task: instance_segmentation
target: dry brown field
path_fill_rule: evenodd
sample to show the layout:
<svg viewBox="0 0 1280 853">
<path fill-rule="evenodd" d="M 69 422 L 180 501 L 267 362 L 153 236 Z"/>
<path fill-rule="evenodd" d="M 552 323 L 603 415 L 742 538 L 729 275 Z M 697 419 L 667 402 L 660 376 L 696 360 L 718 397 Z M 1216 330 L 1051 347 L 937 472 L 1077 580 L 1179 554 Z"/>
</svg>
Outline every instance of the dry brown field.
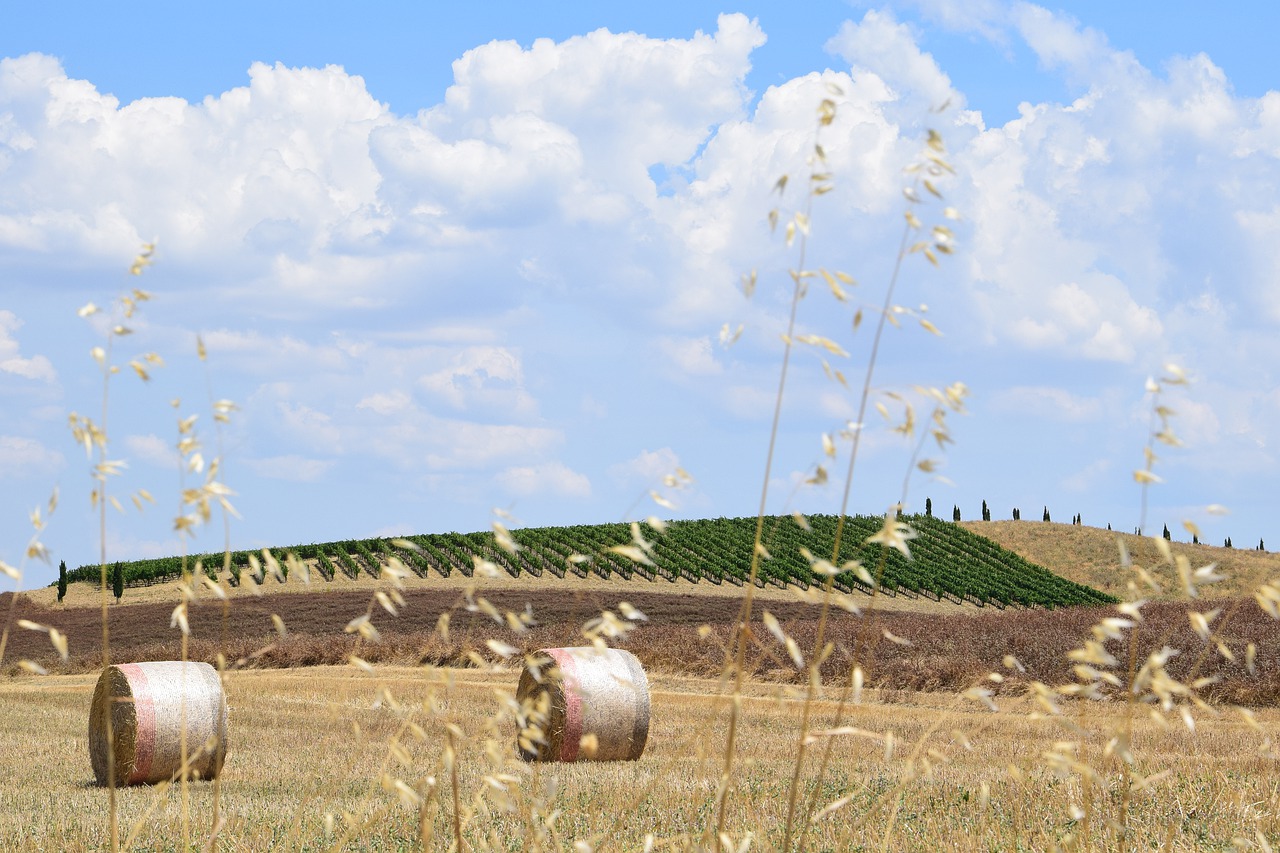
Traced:
<svg viewBox="0 0 1280 853">
<path fill-rule="evenodd" d="M 715 818 L 714 800 L 728 715 L 716 681 L 656 674 L 652 680 L 653 721 L 648 749 L 638 762 L 546 766 L 507 764 L 512 813 L 506 813 L 500 792 L 484 780 L 489 761 L 479 752 L 498 692 L 513 690 L 517 672 L 381 667 L 371 676 L 349 667 L 232 672 L 226 681 L 233 722 L 230 754 L 219 787 L 222 823 L 215 850 L 411 850 L 416 844 L 420 812 L 377 783 L 384 765 L 417 787 L 439 771 L 449 721 L 473 739 L 460 748 L 459 789 L 465 812 L 464 842 L 469 849 L 533 850 L 529 805 L 557 814 L 546 848 L 606 851 L 642 850 L 651 834 L 658 849 L 686 849 Z M 822 806 L 848 797 L 847 804 L 812 825 L 809 850 L 1048 850 L 1071 835 L 1084 850 L 1107 847 L 1104 825 L 1075 824 L 1067 811 L 1087 796 L 1076 779 L 1055 777 L 1042 759 L 1077 721 L 1096 734 L 1125 713 L 1122 703 L 1078 703 L 1061 722 L 1029 720 L 1027 701 L 1009 698 L 994 712 L 968 701 L 939 694 L 869 695 L 845 722 L 882 736 L 891 731 L 898 747 L 888 759 L 882 738 L 835 737 L 832 771 L 816 795 Z M 1180 724 L 1165 731 L 1143 716 L 1133 730 L 1138 773 L 1168 772 L 1131 798 L 1132 849 L 1230 850 L 1232 840 L 1280 835 L 1280 778 L 1274 756 L 1258 752 L 1264 738 L 1235 713 L 1201 717 L 1193 735 Z M 4 726 L 0 733 L 0 848 L 7 850 L 97 850 L 105 845 L 107 791 L 93 786 L 85 739 L 92 675 L 11 679 L 0 686 Z M 795 745 L 798 704 L 775 685 L 750 684 L 743 702 L 742 755 L 728 800 L 725 829 L 736 845 L 750 832 L 755 850 L 780 846 Z M 204 849 L 211 829 L 213 784 L 195 781 L 184 813 L 180 788 L 120 790 L 121 836 L 139 850 L 182 850 L 184 814 L 193 849 Z M 436 835 L 431 849 L 447 849 L 453 816 L 448 802 L 425 815 Z M 1080 738 L 1079 757 L 1115 771 L 1100 734 Z M 421 723 L 425 739 L 400 738 L 402 764 L 388 757 L 388 743 L 408 718 Z M 1102 817 L 1114 813 L 1118 784 L 1113 777 L 1095 794 Z M 1267 733 L 1280 726 L 1280 711 L 1264 710 L 1256 718 Z M 378 687 L 387 687 L 402 709 L 374 705 Z M 420 710 L 431 694 L 443 713 L 434 719 Z M 509 745 L 510 733 L 498 731 L 494 742 Z M 819 719 L 833 710 L 827 695 Z"/>
</svg>

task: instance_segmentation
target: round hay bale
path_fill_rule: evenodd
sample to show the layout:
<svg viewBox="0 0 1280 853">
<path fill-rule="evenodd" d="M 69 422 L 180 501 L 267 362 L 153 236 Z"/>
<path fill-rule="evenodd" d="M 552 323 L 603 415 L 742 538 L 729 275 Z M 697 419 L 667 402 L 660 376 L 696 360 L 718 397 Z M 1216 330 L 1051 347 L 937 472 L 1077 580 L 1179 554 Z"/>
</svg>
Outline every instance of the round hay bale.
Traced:
<svg viewBox="0 0 1280 853">
<path fill-rule="evenodd" d="M 579 760 L 637 760 L 643 752 L 648 736 L 650 703 L 647 677 L 638 659 L 626 650 L 585 647 L 539 649 L 537 653 L 545 662 L 536 675 L 528 668 L 521 674 L 516 697 L 526 711 L 528 726 L 521 734 L 519 748 L 524 759 L 571 762 Z"/>
<path fill-rule="evenodd" d="M 176 778 L 183 766 L 182 735 L 184 716 L 186 723 L 189 778 L 212 779 L 221 771 L 227 750 L 228 710 L 218 671 L 206 663 L 163 661 L 115 665 L 105 668 L 97 681 L 92 700 L 89 722 L 89 748 L 92 767 L 98 785 L 107 784 L 109 762 L 113 760 L 116 785 L 151 784 Z M 108 748 L 108 724 L 113 735 L 113 751 Z"/>
</svg>

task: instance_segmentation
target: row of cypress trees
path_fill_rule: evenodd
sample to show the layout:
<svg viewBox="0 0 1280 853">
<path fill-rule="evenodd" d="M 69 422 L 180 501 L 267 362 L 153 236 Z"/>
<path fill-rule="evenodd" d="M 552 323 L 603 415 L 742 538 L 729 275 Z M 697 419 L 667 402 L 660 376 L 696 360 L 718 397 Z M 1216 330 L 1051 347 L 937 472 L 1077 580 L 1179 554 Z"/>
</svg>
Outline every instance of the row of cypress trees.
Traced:
<svg viewBox="0 0 1280 853">
<path fill-rule="evenodd" d="M 983 521 L 991 521 L 991 512 L 988 504 L 984 499 L 982 502 L 981 517 Z M 956 522 L 961 521 L 961 512 L 958 505 L 953 505 L 952 519 Z M 925 505 L 925 516 L 933 517 L 931 498 L 926 498 Z M 1078 513 L 1072 516 L 1071 525 L 1076 526 L 1082 525 L 1082 515 Z M 1043 508 L 1042 521 L 1051 522 L 1051 515 L 1047 505 Z M 1012 511 L 1012 520 L 1021 520 L 1020 508 L 1014 507 Z M 1171 533 L 1166 523 L 1163 527 L 1163 538 L 1171 541 Z M 1264 539 L 1260 538 L 1255 550 L 1266 551 Z M 1228 537 L 1223 541 L 1223 546 L 1227 548 L 1233 548 L 1232 538 Z M 1201 544 L 1197 535 L 1193 534 L 1192 544 Z M 1136 534 L 1141 535 L 1141 530 L 1135 530 Z M 1110 523 L 1106 529 L 1111 530 Z"/>
<path fill-rule="evenodd" d="M 121 562 L 116 562 L 111 571 L 112 592 L 118 603 L 122 597 L 124 588 L 124 574 Z M 66 560 L 62 560 L 59 567 L 59 577 L 57 583 L 57 601 L 62 603 L 66 595 L 68 587 Z"/>
</svg>

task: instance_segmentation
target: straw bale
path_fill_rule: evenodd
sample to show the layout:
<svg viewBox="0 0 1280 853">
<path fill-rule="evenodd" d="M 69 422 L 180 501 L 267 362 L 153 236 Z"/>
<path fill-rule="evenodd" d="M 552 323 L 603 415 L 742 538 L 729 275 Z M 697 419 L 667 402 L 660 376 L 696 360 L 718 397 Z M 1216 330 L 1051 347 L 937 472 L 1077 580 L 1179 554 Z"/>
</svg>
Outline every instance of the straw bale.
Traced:
<svg viewBox="0 0 1280 853">
<path fill-rule="evenodd" d="M 526 711 L 520 742 L 520 753 L 527 759 L 570 762 L 580 760 L 637 760 L 643 752 L 648 738 L 650 705 L 647 677 L 638 659 L 627 650 L 586 647 L 540 649 L 536 655 L 546 664 L 535 673 L 526 668 L 520 679 L 516 697 Z"/>
<path fill-rule="evenodd" d="M 211 779 L 221 771 L 227 750 L 228 710 L 218 671 L 206 663 L 163 661 L 113 665 L 102 671 L 94 690 L 89 719 L 89 752 L 97 784 L 106 785 L 110 760 L 114 751 L 115 781 L 117 785 L 152 784 L 178 777 L 183 766 L 182 733 L 185 718 L 189 778 Z M 108 748 L 108 725 L 113 733 L 114 750 Z"/>
</svg>

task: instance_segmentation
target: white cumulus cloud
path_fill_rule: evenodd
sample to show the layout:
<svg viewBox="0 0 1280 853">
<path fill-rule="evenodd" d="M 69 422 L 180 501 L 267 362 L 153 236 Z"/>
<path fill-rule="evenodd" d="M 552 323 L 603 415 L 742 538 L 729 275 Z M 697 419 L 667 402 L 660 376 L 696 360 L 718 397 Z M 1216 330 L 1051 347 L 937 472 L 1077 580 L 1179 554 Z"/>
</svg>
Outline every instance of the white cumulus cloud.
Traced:
<svg viewBox="0 0 1280 853">
<path fill-rule="evenodd" d="M 289 454 L 278 456 L 248 460 L 248 465 L 257 475 L 270 479 L 301 483 L 314 483 L 320 481 L 334 465 L 334 460 L 310 458 L 295 454 Z"/>
<path fill-rule="evenodd" d="M 60 469 L 64 463 L 64 458 L 61 453 L 51 449 L 35 439 L 20 436 L 0 435 L 0 476 L 11 478 L 21 478 L 33 475 L 49 475 Z"/>
<path fill-rule="evenodd" d="M 12 311 L 0 309 L 0 372 L 7 373 L 28 379 L 51 383 L 57 380 L 56 371 L 48 358 L 42 355 L 23 357 L 20 353 L 20 346 L 14 335 L 23 324 Z"/>
<path fill-rule="evenodd" d="M 505 469 L 496 476 L 501 486 L 511 494 L 524 497 L 545 494 L 575 498 L 591 497 L 591 483 L 587 476 L 574 471 L 561 462 L 550 462 L 529 466 L 516 466 Z"/>
<path fill-rule="evenodd" d="M 608 474 L 615 480 L 626 485 L 638 484 L 649 487 L 657 487 L 667 477 L 675 474 L 681 466 L 679 456 L 668 446 L 653 451 L 643 450 L 636 456 L 626 461 L 610 466 Z"/>
</svg>

